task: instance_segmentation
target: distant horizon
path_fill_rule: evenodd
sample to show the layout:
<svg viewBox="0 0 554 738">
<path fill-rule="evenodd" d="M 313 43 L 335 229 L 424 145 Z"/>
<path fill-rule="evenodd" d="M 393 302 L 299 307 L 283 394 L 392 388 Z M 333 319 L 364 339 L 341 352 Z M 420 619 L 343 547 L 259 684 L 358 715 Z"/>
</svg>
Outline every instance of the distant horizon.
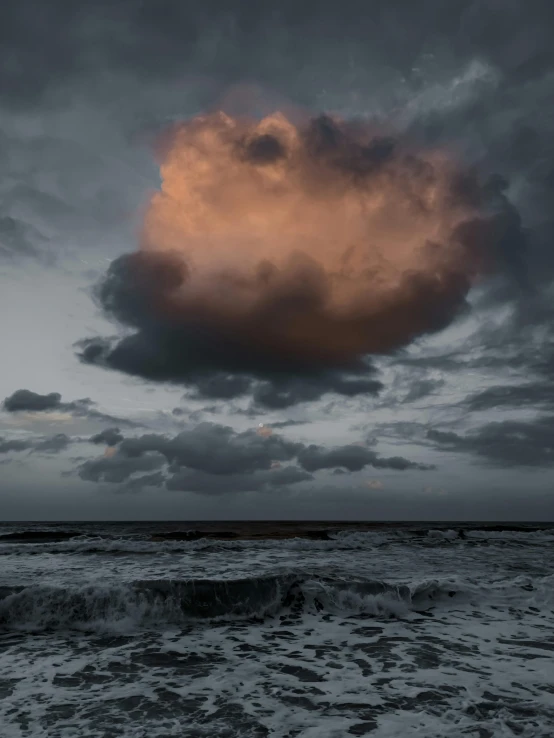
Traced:
<svg viewBox="0 0 554 738">
<path fill-rule="evenodd" d="M 480 524 L 500 526 L 506 525 L 525 526 L 554 526 L 554 520 L 488 519 L 453 519 L 447 520 L 443 519 L 411 520 L 407 519 L 389 520 L 380 520 L 376 519 L 360 520 L 326 518 L 300 519 L 215 519 L 182 519 L 178 520 L 148 519 L 125 520 L 121 519 L 90 519 L 78 520 L 74 519 L 14 520 L 0 520 L 0 526 L 8 523 L 19 524 L 81 524 L 92 523 L 137 524 L 160 523 L 178 525 L 183 523 L 190 524 L 243 524 L 256 523 L 279 524 L 318 524 L 379 525 L 430 525 L 466 524 L 475 525 Z"/>
</svg>

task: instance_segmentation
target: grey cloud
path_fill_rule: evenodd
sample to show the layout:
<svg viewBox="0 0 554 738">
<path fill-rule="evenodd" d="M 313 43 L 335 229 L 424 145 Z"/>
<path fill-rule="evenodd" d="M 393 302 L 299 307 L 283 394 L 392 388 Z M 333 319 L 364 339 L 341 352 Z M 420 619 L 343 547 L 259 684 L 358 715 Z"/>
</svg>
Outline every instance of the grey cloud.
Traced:
<svg viewBox="0 0 554 738">
<path fill-rule="evenodd" d="M 235 336 L 226 330 L 222 321 L 205 320 L 185 309 L 169 318 L 156 311 L 153 306 L 165 300 L 188 280 L 188 267 L 174 254 L 141 251 L 116 258 L 95 290 L 95 298 L 107 317 L 136 331 L 120 339 L 88 338 L 78 342 L 80 361 L 155 381 L 178 383 L 191 387 L 201 397 L 228 399 L 249 395 L 257 405 L 273 409 L 283 409 L 299 403 L 315 401 L 329 393 L 350 397 L 378 394 L 382 388 L 371 365 L 361 356 L 363 352 L 388 353 L 424 334 L 436 332 L 450 323 L 465 305 L 465 296 L 470 286 L 466 278 L 453 278 L 439 288 L 414 278 L 409 291 L 414 304 L 411 310 L 401 301 L 376 313 L 369 308 L 350 318 L 367 340 L 341 364 L 325 369 L 320 354 L 302 358 L 302 353 L 290 348 L 278 352 L 263 345 L 263 341 L 240 339 L 245 326 L 235 327 Z M 460 224 L 456 229 L 456 239 L 475 248 L 476 257 L 487 260 L 495 243 L 502 250 L 506 230 L 517 245 L 515 252 L 524 247 L 519 218 L 512 218 L 513 208 L 503 194 L 503 179 L 488 178 L 484 182 L 473 172 L 454 184 L 452 196 L 475 204 L 484 211 L 482 216 Z M 265 289 L 260 314 L 281 314 L 284 296 L 289 304 L 308 313 L 321 314 L 323 301 L 330 288 L 330 275 L 315 262 L 309 262 L 302 280 L 298 283 L 281 274 L 285 288 Z M 330 117 L 314 117 L 306 132 L 306 146 L 320 147 L 324 141 L 338 153 L 341 163 L 357 182 L 358 176 L 371 177 L 374 169 L 367 167 L 367 151 L 358 147 L 354 156 L 352 147 Z M 310 291 L 304 284 L 309 274 Z M 257 324 L 256 330 L 263 331 L 263 324 Z M 358 173 L 359 162 L 365 163 Z"/>
<path fill-rule="evenodd" d="M 0 453 L 20 452 L 25 451 L 48 453 L 54 454 L 66 449 L 74 440 L 62 432 L 52 436 L 39 439 L 7 439 L 0 437 Z"/>
<path fill-rule="evenodd" d="M 507 420 L 500 422 L 491 422 L 472 432 L 464 435 L 436 430 L 428 430 L 427 437 L 441 450 L 470 453 L 490 464 L 503 467 L 549 467 L 554 465 L 554 416 L 547 416 L 528 421 Z"/>
<path fill-rule="evenodd" d="M 129 457 L 117 452 L 114 456 L 87 460 L 78 469 L 78 474 L 81 479 L 87 481 L 121 484 L 131 478 L 134 474 L 142 472 L 150 472 L 158 469 L 166 463 L 166 459 L 161 454 L 155 453 L 148 453 L 141 456 Z"/>
<path fill-rule="evenodd" d="M 246 376 L 236 376 L 229 374 L 215 372 L 211 376 L 203 377 L 199 377 L 193 381 L 197 397 L 213 399 L 228 400 L 236 398 L 248 393 L 251 388 L 252 380 Z"/>
<path fill-rule="evenodd" d="M 384 458 L 371 449 L 362 446 L 348 445 L 329 450 L 313 445 L 304 448 L 298 455 L 298 460 L 301 466 L 311 472 L 321 469 L 328 469 L 336 467 L 345 468 L 352 472 L 360 471 L 366 466 L 371 466 L 377 468 L 386 468 L 401 471 L 410 469 L 419 470 L 433 470 L 434 466 L 412 462 L 401 457 Z"/>
<path fill-rule="evenodd" d="M 148 487 L 161 487 L 165 483 L 166 479 L 162 472 L 156 472 L 149 474 L 144 474 L 130 479 L 124 484 L 123 488 L 125 491 L 136 492 Z"/>
<path fill-rule="evenodd" d="M 414 442 L 421 442 L 426 438 L 429 426 L 426 424 L 415 421 L 395 421 L 387 423 L 382 423 L 377 426 L 365 426 L 363 430 L 371 430 L 371 435 L 370 440 L 375 441 L 372 433 L 376 433 L 382 438 L 388 438 L 408 440 Z"/>
<path fill-rule="evenodd" d="M 304 425 L 309 421 L 305 420 L 295 420 L 289 419 L 291 420 L 286 420 L 273 422 L 269 424 L 270 428 L 275 429 L 279 429 L 301 425 Z"/>
<path fill-rule="evenodd" d="M 250 474 L 260 470 L 269 470 L 275 462 L 290 461 L 296 457 L 300 466 L 308 472 L 342 466 L 350 471 L 358 471 L 369 465 L 378 468 L 388 468 L 402 471 L 408 469 L 430 470 L 434 467 L 409 461 L 400 457 L 384 458 L 372 449 L 355 445 L 338 447 L 330 450 L 314 445 L 307 446 L 290 441 L 275 433 L 265 438 L 252 431 L 235 433 L 231 428 L 203 422 L 193 430 L 182 432 L 173 438 L 152 434 L 126 439 L 120 445 L 120 452 L 132 457 L 155 451 L 164 455 L 174 467 L 185 467 L 217 475 Z"/>
<path fill-rule="evenodd" d="M 277 434 L 263 436 L 253 431 L 235 432 L 232 428 L 211 423 L 202 423 L 193 429 L 184 431 L 173 437 L 156 434 L 147 434 L 122 440 L 115 455 L 86 461 L 78 467 L 79 477 L 93 481 L 116 482 L 122 483 L 132 479 L 136 473 L 159 470 L 167 464 L 167 474 L 158 471 L 153 479 L 160 480 L 159 474 L 165 477 L 167 488 L 217 494 L 225 492 L 260 491 L 277 487 L 286 487 L 313 479 L 311 472 L 341 466 L 351 471 L 357 471 L 368 465 L 402 471 L 409 469 L 429 469 L 433 467 L 414 463 L 400 457 L 382 458 L 375 451 L 355 446 L 346 446 L 330 450 L 315 445 L 309 446 L 288 440 Z M 140 486 L 140 480 L 132 481 L 132 487 Z"/>
<path fill-rule="evenodd" d="M 467 355 L 464 356 L 463 350 L 457 350 L 433 354 L 427 353 L 421 356 L 411 356 L 407 352 L 399 351 L 395 357 L 396 363 L 402 366 L 419 370 L 436 370 L 445 372 L 458 371 L 466 365 Z"/>
<path fill-rule="evenodd" d="M 39 253 L 33 244 L 37 237 L 41 240 L 30 226 L 13 217 L 0 214 L 0 258 L 12 258 L 20 256 L 37 257 Z"/>
<path fill-rule="evenodd" d="M 103 444 L 111 447 L 115 446 L 123 440 L 123 436 L 118 427 L 112 427 L 104 430 L 99 433 L 92 436 L 89 440 L 91 443 L 98 444 Z"/>
<path fill-rule="evenodd" d="M 117 422 L 128 427 L 133 427 L 137 424 L 130 420 L 109 415 L 95 409 L 93 401 L 89 398 L 83 398 L 69 402 L 62 402 L 62 394 L 55 392 L 44 394 L 40 394 L 27 389 L 19 389 L 3 400 L 2 408 L 8 413 L 29 412 L 43 412 L 56 411 L 69 413 L 75 417 L 81 417 L 104 422 Z"/>
<path fill-rule="evenodd" d="M 102 77 L 106 69 L 140 79 L 140 85 L 127 85 L 118 102 L 107 82 L 94 87 L 102 112 L 109 107 L 117 126 L 127 130 L 139 107 L 137 90 L 190 69 L 202 69 L 208 79 L 190 78 L 195 107 L 201 108 L 216 98 L 226 83 L 252 76 L 253 69 L 262 83 L 275 86 L 295 101 L 327 106 L 345 103 L 358 112 L 378 100 L 405 95 L 414 115 L 413 132 L 431 143 L 443 142 L 457 146 L 485 173 L 497 170 L 513 182 L 513 188 L 497 187 L 496 198 L 505 211 L 503 248 L 512 273 L 517 272 L 539 293 L 554 279 L 552 198 L 552 119 L 549 115 L 554 51 L 551 40 L 553 2 L 501 3 L 486 0 L 456 3 L 428 0 L 419 5 L 410 0 L 377 0 L 373 13 L 365 13 L 366 2 L 282 2 L 276 18 L 265 4 L 238 3 L 229 14 L 216 2 L 130 3 L 84 2 L 81 13 L 72 14 L 61 0 L 38 4 L 24 0 L 0 7 L 0 96 L 11 104 L 42 104 L 41 96 L 50 86 L 66 85 L 64 93 L 89 86 L 82 81 Z M 518 307 L 518 322 L 513 320 L 501 337 L 491 332 L 480 334 L 477 357 L 462 350 L 420 359 L 404 359 L 407 365 L 456 372 L 468 368 L 517 369 L 533 383 L 516 388 L 498 386 L 469 397 L 465 408 L 479 412 L 494 408 L 552 407 L 552 366 L 546 344 L 529 353 L 528 326 L 553 324 L 552 314 L 528 311 L 523 293 L 503 283 L 489 287 L 491 304 L 513 301 Z M 341 374 L 290 379 L 284 375 L 240 374 L 244 367 L 232 365 L 228 374 L 215 371 L 206 379 L 205 365 L 189 365 L 184 348 L 180 360 L 197 395 L 225 398 L 251 396 L 263 407 L 279 409 L 335 392 L 348 396 Z M 96 340 L 83 344 L 83 360 L 170 382 L 179 377 L 168 369 L 179 341 L 144 333 L 123 343 Z M 497 85 L 476 81 L 465 104 L 450 104 L 462 85 L 449 95 L 436 94 L 445 108 L 426 102 L 426 92 L 441 91 L 442 80 L 457 76 L 465 61 L 477 57 L 493 65 L 500 77 Z M 1 218 L 0 241 L 11 252 L 31 245 L 30 226 L 12 213 Z M 68 205 L 46 193 L 24 191 L 21 184 L 12 198 L 28 200 L 47 213 L 68 210 Z M 475 447 L 480 431 L 448 440 L 427 439 L 431 442 L 489 458 Z M 63 410 L 104 421 L 122 423 L 88 407 L 65 403 Z M 363 376 L 359 394 L 377 394 L 380 388 L 374 376 Z M 510 197 L 522 212 L 527 243 L 523 251 L 518 225 L 519 214 L 510 207 Z M 330 48 L 327 42 L 329 31 L 345 40 Z M 164 110 L 149 111 L 155 129 Z M 544 372 L 535 380 L 531 376 L 542 364 Z M 58 151 L 46 141 L 43 149 Z M 323 87 L 329 92 L 319 100 Z"/>
<path fill-rule="evenodd" d="M 269 409 L 284 409 L 300 403 L 314 401 L 319 399 L 328 393 L 333 393 L 348 397 L 353 397 L 361 395 L 377 395 L 384 386 L 381 382 L 371 377 L 350 377 L 342 375 L 338 372 L 330 372 L 305 378 L 291 378 L 287 380 L 277 379 L 270 381 L 262 382 L 256 386 L 253 392 L 254 402 Z M 372 373 L 369 367 L 367 373 Z"/>
<path fill-rule="evenodd" d="M 482 411 L 501 408 L 517 408 L 540 407 L 550 408 L 554 407 L 554 383 L 545 379 L 518 385 L 499 385 L 491 387 L 468 397 L 464 403 L 470 411 Z"/>
<path fill-rule="evenodd" d="M 218 494 L 262 491 L 274 488 L 280 488 L 297 483 L 312 480 L 312 475 L 294 466 L 289 466 L 274 470 L 258 471 L 250 474 L 214 475 L 199 471 L 181 470 L 169 478 L 166 485 L 168 489 L 210 494 Z"/>
<path fill-rule="evenodd" d="M 306 471 L 295 466 L 286 466 L 272 471 L 268 479 L 268 483 L 272 486 L 284 486 L 310 480 L 313 479 L 312 475 Z"/>
<path fill-rule="evenodd" d="M 434 379 L 417 379 L 412 382 L 407 394 L 405 396 L 402 401 L 404 403 L 411 403 L 426 398 L 444 385 L 444 380 Z"/>
<path fill-rule="evenodd" d="M 19 452 L 31 449 L 33 445 L 31 441 L 20 439 L 11 439 L 11 440 L 0 437 L 0 453 Z"/>
<path fill-rule="evenodd" d="M 383 369 L 394 372 L 394 376 L 390 385 L 377 400 L 376 407 L 380 409 L 387 408 L 403 410 L 407 406 L 413 403 L 418 403 L 434 395 L 440 395 L 440 390 L 445 386 L 445 379 L 441 378 L 431 377 L 425 367 L 413 366 L 405 366 L 401 357 L 395 356 L 385 362 Z"/>
<path fill-rule="evenodd" d="M 41 37 L 35 41 L 44 61 L 37 70 L 35 48 L 28 48 L 32 34 L 23 37 L 12 13 L 5 17 L 2 54 L 10 55 L 11 64 L 0 65 L 5 76 L 0 88 L 11 95 L 37 99 L 37 91 L 63 80 L 67 86 L 74 80 L 93 79 L 107 69 L 128 79 L 119 100 L 109 84 L 91 86 L 102 110 L 107 101 L 117 126 L 128 132 L 131 119 L 146 127 L 149 117 L 153 128 L 194 111 L 207 108 L 230 83 L 252 78 L 253 69 L 258 82 L 315 109 L 342 108 L 349 114 L 372 108 L 391 113 L 394 120 L 427 143 L 452 145 L 474 164 L 491 192 L 491 210 L 502 236 L 498 255 L 513 279 L 489 285 L 490 302 L 523 301 L 527 288 L 539 292 L 554 279 L 552 196 L 552 120 L 549 114 L 554 57 L 548 31 L 552 23 L 552 3 L 540 0 L 525 5 L 484 0 L 456 3 L 456 10 L 439 0 L 428 0 L 416 7 L 412 1 L 377 0 L 374 13 L 364 14 L 362 2 L 281 3 L 277 17 L 262 4 L 239 3 L 230 11 L 218 3 L 165 3 L 163 11 L 153 3 L 124 3 L 121 17 L 102 4 L 85 4 L 87 18 L 96 18 L 94 29 L 76 17 L 66 18 L 60 1 L 49 3 L 43 18 L 59 48 Z M 221 365 L 189 336 L 160 332 L 146 320 L 138 334 L 119 342 L 93 338 L 82 343 L 81 360 L 157 381 L 184 381 L 201 397 L 225 399 L 248 396 L 264 407 L 279 409 L 320 398 L 326 393 L 378 394 L 379 387 L 374 376 L 359 376 L 365 386 L 345 385 L 341 374 L 280 380 L 282 373 L 248 372 L 229 355 Z M 164 101 L 154 106 L 149 92 L 141 109 L 138 92 L 178 76 L 187 78 L 183 90 L 187 105 Z M 425 365 L 447 371 L 465 366 L 467 357 L 457 352 L 449 356 L 425 358 Z M 430 385 L 410 390 L 405 402 L 421 400 Z M 33 17 L 31 1 L 19 3 L 21 17 Z M 331 31 L 344 40 L 329 48 L 326 35 Z M 487 338 L 483 340 L 484 361 L 493 361 Z M 62 16 L 68 32 L 62 39 L 58 28 Z M 464 77 L 466 65 L 477 59 L 470 72 Z"/>
<path fill-rule="evenodd" d="M 440 444 L 452 446 L 462 446 L 466 442 L 463 437 L 451 431 L 440 431 L 431 429 L 427 433 L 427 438 Z"/>
<path fill-rule="evenodd" d="M 116 342 L 101 338 L 85 339 L 77 343 L 79 361 L 155 381 L 188 385 L 198 398 L 230 400 L 241 397 L 251 397 L 256 405 L 269 409 L 285 409 L 294 405 L 318 400 L 329 392 L 348 397 L 378 394 L 384 385 L 374 376 L 374 369 L 366 362 L 345 371 L 281 365 L 275 357 L 270 361 L 264 357 L 241 353 L 234 344 L 216 336 L 198 336 L 197 331 L 175 326 L 169 330 L 160 325 L 153 330 L 145 329 Z"/>
<path fill-rule="evenodd" d="M 21 389 L 16 391 L 4 400 L 3 405 L 4 409 L 8 412 L 31 411 L 38 412 L 59 409 L 62 407 L 61 394 L 54 392 L 44 395 L 25 389 Z"/>
<path fill-rule="evenodd" d="M 131 457 L 136 457 L 148 451 L 155 451 L 164 455 L 169 463 L 215 474 L 253 473 L 258 470 L 269 469 L 274 461 L 287 461 L 294 457 L 302 446 L 276 435 L 266 438 L 261 437 L 253 431 L 235 433 L 231 428 L 209 423 L 202 423 L 192 430 L 183 431 L 173 438 L 152 434 L 126 439 L 120 444 L 120 452 Z"/>
<path fill-rule="evenodd" d="M 67 448 L 72 443 L 72 439 L 62 432 L 39 442 L 34 445 L 34 452 L 53 453 L 57 453 Z"/>
<path fill-rule="evenodd" d="M 302 94 L 305 103 L 310 82 L 313 96 L 321 94 L 324 80 L 331 90 L 341 84 L 359 92 L 380 77 L 385 88 L 401 76 L 415 86 L 425 75 L 425 58 L 414 66 L 423 49 L 439 52 L 445 69 L 449 73 L 457 58 L 481 57 L 497 65 L 511 80 L 524 82 L 548 69 L 552 56 L 548 30 L 553 22 L 551 5 L 540 0 L 522 7 L 518 2 L 502 5 L 500 23 L 498 4 L 490 0 L 445 5 L 441 0 L 427 0 L 417 7 L 405 0 L 374 0 L 372 14 L 364 14 L 366 5 L 359 0 L 345 0 L 339 5 L 329 0 L 323 2 L 282 0 L 277 7 L 247 2 L 234 3 L 231 8 L 220 0 L 190 0 L 186 3 L 122 0 L 116 7 L 106 2 L 83 2 L 79 13 L 69 12 L 64 0 L 53 0 L 45 7 L 32 0 L 23 0 L 16 6 L 5 6 L 0 15 L 0 86 L 6 99 L 19 104 L 37 99 L 51 86 L 66 85 L 105 67 L 155 81 L 175 74 L 194 73 L 199 97 L 224 82 L 255 77 L 264 82 L 285 90 L 295 98 Z M 330 48 L 329 37 L 342 39 Z"/>
<path fill-rule="evenodd" d="M 90 407 L 82 407 L 75 403 L 69 403 L 75 406 L 69 409 L 75 417 L 85 417 L 89 419 L 107 423 L 111 422 L 115 422 L 119 425 L 122 425 L 128 428 L 138 427 L 139 423 L 123 417 L 113 416 L 110 414 L 102 412 Z"/>
</svg>

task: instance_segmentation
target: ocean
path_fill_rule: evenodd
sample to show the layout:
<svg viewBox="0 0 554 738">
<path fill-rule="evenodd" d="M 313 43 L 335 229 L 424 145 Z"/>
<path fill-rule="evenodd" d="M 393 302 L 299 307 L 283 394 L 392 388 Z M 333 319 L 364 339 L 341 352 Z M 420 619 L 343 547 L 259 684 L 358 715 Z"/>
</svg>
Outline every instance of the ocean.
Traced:
<svg viewBox="0 0 554 738">
<path fill-rule="evenodd" d="M 0 737 L 91 738 L 266 738 L 337 738 L 368 735 L 377 738 L 492 738 L 510 736 L 550 738 L 554 735 L 554 524 L 496 525 L 472 523 L 183 523 L 9 523 L 0 525 Z"/>
</svg>

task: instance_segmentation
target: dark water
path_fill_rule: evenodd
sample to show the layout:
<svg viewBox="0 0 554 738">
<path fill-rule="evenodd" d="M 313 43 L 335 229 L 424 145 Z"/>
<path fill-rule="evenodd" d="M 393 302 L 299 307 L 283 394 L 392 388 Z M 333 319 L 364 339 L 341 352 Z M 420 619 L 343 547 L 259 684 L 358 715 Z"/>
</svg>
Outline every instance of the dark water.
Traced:
<svg viewBox="0 0 554 738">
<path fill-rule="evenodd" d="M 554 719 L 554 524 L 400 523 L 288 522 L 14 523 L 0 525 L 0 736 L 64 737 L 81 736 L 302 736 L 322 738 L 365 734 L 385 738 L 412 736 L 553 736 Z"/>
</svg>

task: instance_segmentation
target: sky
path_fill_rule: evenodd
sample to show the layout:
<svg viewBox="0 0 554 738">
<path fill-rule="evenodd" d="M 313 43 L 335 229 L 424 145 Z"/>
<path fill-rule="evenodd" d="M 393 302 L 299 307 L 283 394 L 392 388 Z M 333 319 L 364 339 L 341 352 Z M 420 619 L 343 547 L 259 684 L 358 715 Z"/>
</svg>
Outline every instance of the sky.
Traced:
<svg viewBox="0 0 554 738">
<path fill-rule="evenodd" d="M 374 0 L 252 2 L 130 0 L 83 2 L 23 0 L 0 7 L 0 518 L 6 520 L 352 519 L 359 520 L 554 520 L 554 207 L 554 52 L 551 47 L 554 7 L 549 0 Z"/>
</svg>

